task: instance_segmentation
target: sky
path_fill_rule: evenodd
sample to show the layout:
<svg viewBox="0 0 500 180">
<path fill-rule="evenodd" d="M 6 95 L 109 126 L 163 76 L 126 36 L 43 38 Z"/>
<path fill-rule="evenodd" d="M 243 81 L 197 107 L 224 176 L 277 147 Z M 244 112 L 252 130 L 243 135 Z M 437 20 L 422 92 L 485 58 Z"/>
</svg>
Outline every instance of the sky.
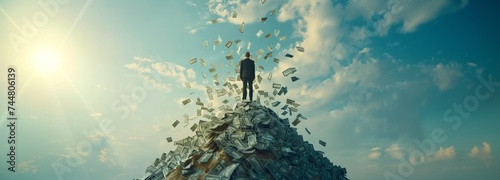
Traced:
<svg viewBox="0 0 500 180">
<path fill-rule="evenodd" d="M 230 77 L 236 77 L 235 66 L 247 50 L 258 65 L 262 67 L 257 73 L 263 78 L 258 90 L 273 91 L 273 82 L 288 87 L 287 95 L 276 96 L 275 101 L 295 100 L 299 105 L 299 112 L 308 118 L 297 125 L 298 132 L 334 163 L 346 168 L 348 179 L 386 180 L 391 179 L 500 179 L 499 138 L 500 67 L 498 41 L 500 15 L 496 9 L 499 4 L 495 1 L 449 0 L 282 0 L 254 0 L 132 1 L 128 2 L 88 0 L 62 0 L 18 1 L 0 0 L 0 65 L 1 71 L 0 154 L 0 179 L 130 179 L 142 177 L 147 167 L 164 152 L 174 150 L 173 144 L 166 141 L 166 136 L 177 140 L 195 134 L 188 129 L 193 122 L 184 123 L 184 114 L 196 120 L 196 98 L 218 109 L 226 98 L 233 106 L 237 95 L 225 96 L 209 100 L 205 90 L 207 86 L 217 89 L 224 88 L 214 84 L 210 68 L 215 67 L 222 85 Z M 9 117 L 16 117 L 15 146 L 16 172 L 8 171 L 9 147 Z M 15 116 L 8 115 L 8 68 L 15 69 Z M 281 73 L 292 66 L 298 71 L 286 77 Z M 174 129 L 171 124 L 179 119 L 182 123 Z M 263 56 L 272 51 L 272 57 L 266 60 Z M 319 145 L 318 140 L 326 141 L 326 147 Z M 188 105 L 181 104 L 188 98 L 192 100 Z M 292 82 L 290 76 L 296 76 L 300 80 Z M 229 49 L 224 45 L 229 41 L 233 42 Z M 295 47 L 303 47 L 305 51 L 300 53 Z M 280 106 L 271 108 L 282 113 Z M 234 60 L 225 60 L 232 53 Z M 246 25 L 240 33 L 242 21 Z M 293 59 L 284 55 L 292 53 Z M 292 116 L 280 116 L 294 120 Z M 197 62 L 189 64 L 194 57 Z"/>
</svg>

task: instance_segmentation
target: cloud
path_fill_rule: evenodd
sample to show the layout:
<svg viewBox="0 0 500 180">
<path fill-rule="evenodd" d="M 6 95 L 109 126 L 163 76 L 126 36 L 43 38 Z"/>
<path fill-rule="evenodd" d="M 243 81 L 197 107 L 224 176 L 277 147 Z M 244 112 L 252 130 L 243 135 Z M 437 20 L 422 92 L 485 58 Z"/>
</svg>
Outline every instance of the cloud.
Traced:
<svg viewBox="0 0 500 180">
<path fill-rule="evenodd" d="M 141 63 L 131 63 L 124 66 L 129 69 L 137 72 L 141 78 L 145 81 L 144 83 L 149 85 L 156 89 L 168 91 L 172 89 L 170 82 L 175 82 L 178 84 L 183 84 L 187 82 L 190 82 L 192 87 L 193 89 L 204 90 L 204 87 L 195 82 L 191 82 L 189 81 L 194 81 L 196 78 L 196 72 L 191 68 L 187 68 L 183 66 L 170 62 L 156 62 L 147 58 L 136 57 L 135 59 L 141 59 Z M 168 78 L 168 81 L 167 81 L 163 78 Z"/>
<path fill-rule="evenodd" d="M 391 146 L 385 149 L 385 152 L 391 157 L 395 159 L 400 159 L 404 157 L 404 153 L 402 147 L 400 145 L 396 144 L 392 144 Z"/>
<path fill-rule="evenodd" d="M 450 160 L 455 159 L 456 155 L 455 147 L 451 146 L 447 148 L 440 147 L 438 151 L 433 154 L 430 155 L 425 158 L 427 162 L 430 162 L 442 160 Z"/>
<path fill-rule="evenodd" d="M 108 154 L 109 149 L 108 148 L 105 148 L 101 149 L 99 156 L 99 161 L 102 163 L 108 163 L 112 166 L 115 166 L 117 164 L 116 161 L 115 161 L 111 158 L 109 152 Z"/>
<path fill-rule="evenodd" d="M 400 33 L 408 33 L 416 31 L 418 27 L 434 19 L 442 14 L 454 12 L 463 9 L 468 4 L 468 0 L 456 1 L 450 0 L 428 1 L 393 0 L 389 1 L 354 0 L 352 0 L 347 2 L 345 9 L 345 17 L 346 21 L 352 21 L 361 18 L 370 25 L 368 25 L 372 36 L 386 36 L 392 27 L 397 26 Z"/>
<path fill-rule="evenodd" d="M 455 150 L 453 146 L 450 146 L 450 147 L 443 149 L 441 146 L 440 148 L 435 154 L 436 159 L 440 159 L 447 160 L 455 158 L 456 152 L 455 154 Z"/>
<path fill-rule="evenodd" d="M 258 22 L 262 17 L 266 17 L 269 15 L 268 12 L 273 9 L 278 7 L 282 2 L 278 1 L 273 1 L 267 2 L 263 5 L 260 1 L 250 1 L 238 0 L 228 1 L 210 0 L 207 4 L 210 13 L 214 14 L 221 18 L 221 21 L 224 22 L 226 21 L 238 25 L 242 23 L 240 22 L 244 22 L 247 24 Z M 234 12 L 237 12 L 237 18 L 232 18 Z"/>
<path fill-rule="evenodd" d="M 96 113 L 91 113 L 90 116 L 95 119 L 97 120 L 101 118 L 103 114 L 98 112 L 94 112 Z"/>
<path fill-rule="evenodd" d="M 368 157 L 368 158 L 372 160 L 376 160 L 376 159 L 380 158 L 381 154 L 380 150 L 382 149 L 379 147 L 375 147 L 371 149 L 370 150 Z"/>
<path fill-rule="evenodd" d="M 31 160 L 32 161 L 24 161 L 19 163 L 16 169 L 18 173 L 19 172 L 22 173 L 26 173 L 30 172 L 33 173 L 37 173 L 38 169 L 38 166 L 34 165 L 33 165 L 35 161 Z"/>
<path fill-rule="evenodd" d="M 490 146 L 487 142 L 483 142 L 483 147 L 481 148 L 476 147 L 478 146 L 474 146 L 471 150 L 469 154 L 469 157 L 473 159 L 476 159 L 481 160 L 486 162 L 484 163 L 489 163 L 491 162 L 493 158 L 491 154 L 491 150 Z"/>
<path fill-rule="evenodd" d="M 440 63 L 430 69 L 424 69 L 433 79 L 434 82 L 440 91 L 444 91 L 452 88 L 456 85 L 458 80 L 462 77 L 464 76 L 461 72 L 461 67 L 459 64 L 452 62 L 448 62 L 450 63 L 444 64 Z"/>
<path fill-rule="evenodd" d="M 190 6 L 196 7 L 198 5 L 196 4 L 191 1 L 186 1 L 186 4 Z"/>
</svg>

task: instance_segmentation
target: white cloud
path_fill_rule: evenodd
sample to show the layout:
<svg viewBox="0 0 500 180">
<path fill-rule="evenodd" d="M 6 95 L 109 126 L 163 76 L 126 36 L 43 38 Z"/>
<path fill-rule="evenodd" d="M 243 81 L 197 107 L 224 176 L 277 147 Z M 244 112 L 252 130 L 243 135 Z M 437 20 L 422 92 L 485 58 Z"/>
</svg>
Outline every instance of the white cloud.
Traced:
<svg viewBox="0 0 500 180">
<path fill-rule="evenodd" d="M 259 2 L 261 1 L 247 1 L 239 0 L 225 1 L 211 0 L 207 3 L 208 7 L 210 13 L 214 14 L 220 17 L 222 22 L 227 21 L 231 23 L 239 25 L 241 22 L 245 22 L 247 24 L 253 23 L 259 21 L 261 17 L 266 17 L 270 14 L 268 12 L 273 9 L 279 7 L 277 6 L 283 2 L 278 1 L 274 1 L 266 2 L 264 5 Z M 232 18 L 233 12 L 237 12 L 237 18 Z"/>
<path fill-rule="evenodd" d="M 451 63 L 443 64 L 440 63 L 431 69 L 423 69 L 432 77 L 435 84 L 439 89 L 440 91 L 444 91 L 453 88 L 457 83 L 457 82 L 463 75 L 460 71 L 461 66 L 458 64 L 453 62 L 449 62 Z"/>
<path fill-rule="evenodd" d="M 438 16 L 444 13 L 454 12 L 462 9 L 467 5 L 468 0 L 457 1 L 449 0 L 423 1 L 397 0 L 383 1 L 361 0 L 352 0 L 347 2 L 345 19 L 348 21 L 354 20 L 361 17 L 367 22 L 371 23 L 371 29 L 373 29 L 372 35 L 383 36 L 387 35 L 390 29 L 395 26 L 400 26 L 398 30 L 402 33 L 414 32 L 420 26 L 434 19 Z"/>
<path fill-rule="evenodd" d="M 467 65 L 471 67 L 477 67 L 477 64 L 472 62 L 468 62 Z"/>
<path fill-rule="evenodd" d="M 370 155 L 369 153 L 368 158 L 373 160 L 378 159 L 381 155 L 381 153 L 379 152 L 370 152 Z"/>
<path fill-rule="evenodd" d="M 440 159 L 447 160 L 455 158 L 456 155 L 455 150 L 453 146 L 450 146 L 450 147 L 443 149 L 441 146 L 440 148 L 435 154 L 435 158 Z"/>
<path fill-rule="evenodd" d="M 197 29 L 190 29 L 189 32 L 191 34 L 195 34 L 197 31 Z"/>
<path fill-rule="evenodd" d="M 93 118 L 97 120 L 101 118 L 103 114 L 102 113 L 94 112 L 96 113 L 92 113 L 89 115 Z"/>
<path fill-rule="evenodd" d="M 451 160 L 455 159 L 456 155 L 455 147 L 451 146 L 447 148 L 440 147 L 438 151 L 433 154 L 430 155 L 425 158 L 427 162 L 430 162 L 442 160 Z"/>
<path fill-rule="evenodd" d="M 379 147 L 375 147 L 371 149 L 370 150 L 370 151 L 368 155 L 368 158 L 372 160 L 375 160 L 381 157 L 381 151 L 380 153 L 381 148 Z"/>
<path fill-rule="evenodd" d="M 469 157 L 473 159 L 477 159 L 485 161 L 485 163 L 490 163 L 493 158 L 491 154 L 491 150 L 490 146 L 487 142 L 483 142 L 483 147 L 481 148 L 476 147 L 478 146 L 474 146 L 471 150 L 469 154 Z"/>
<path fill-rule="evenodd" d="M 385 149 L 385 152 L 391 157 L 397 159 L 403 158 L 404 157 L 404 153 L 402 147 L 400 145 L 396 144 L 392 144 L 391 146 Z"/>
<path fill-rule="evenodd" d="M 138 59 L 144 59 L 140 62 L 144 63 L 133 63 L 125 65 L 125 67 L 134 71 L 138 72 L 140 77 L 145 81 L 144 83 L 152 86 L 153 88 L 161 90 L 170 91 L 172 86 L 170 82 L 176 82 L 179 86 L 189 81 L 193 89 L 204 91 L 205 87 L 195 82 L 193 82 L 196 78 L 196 72 L 194 69 L 185 67 L 171 62 L 155 62 L 147 58 L 135 57 Z M 168 77 L 168 80 L 163 79 Z"/>
<path fill-rule="evenodd" d="M 196 7 L 198 5 L 193 2 L 188 0 L 187 2 L 186 0 L 186 4 L 190 6 Z"/>
<path fill-rule="evenodd" d="M 109 152 L 108 154 L 109 149 L 108 148 L 104 148 L 102 149 L 101 150 L 99 156 L 99 161 L 102 163 L 106 163 L 108 162 L 111 166 L 115 166 L 117 164 L 116 161 L 115 161 L 111 158 Z"/>
<path fill-rule="evenodd" d="M 38 169 L 38 166 L 34 165 L 34 162 L 36 162 L 32 160 L 30 161 L 26 161 L 20 162 L 16 168 L 17 171 L 15 172 L 25 173 L 29 173 L 27 172 L 33 173 L 37 173 Z"/>
</svg>

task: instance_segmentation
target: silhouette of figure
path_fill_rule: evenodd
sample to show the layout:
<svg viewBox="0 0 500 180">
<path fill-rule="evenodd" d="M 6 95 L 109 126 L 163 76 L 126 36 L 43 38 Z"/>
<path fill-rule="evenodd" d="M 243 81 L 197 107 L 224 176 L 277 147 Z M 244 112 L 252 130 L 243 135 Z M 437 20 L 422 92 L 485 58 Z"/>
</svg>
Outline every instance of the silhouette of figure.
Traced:
<svg viewBox="0 0 500 180">
<path fill-rule="evenodd" d="M 250 53 L 246 51 L 245 56 L 246 58 L 240 62 L 240 77 L 243 82 L 243 100 L 246 100 L 247 94 L 247 86 L 249 90 L 249 98 L 251 102 L 253 98 L 253 90 L 252 83 L 255 78 L 255 65 L 254 61 L 249 58 L 250 57 Z"/>
</svg>

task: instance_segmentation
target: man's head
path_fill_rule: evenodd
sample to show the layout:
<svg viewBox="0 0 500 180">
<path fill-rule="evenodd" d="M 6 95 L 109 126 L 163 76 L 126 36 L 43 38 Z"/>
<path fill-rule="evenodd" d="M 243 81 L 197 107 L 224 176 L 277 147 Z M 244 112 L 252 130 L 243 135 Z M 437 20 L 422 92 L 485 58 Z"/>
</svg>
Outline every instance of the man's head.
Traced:
<svg viewBox="0 0 500 180">
<path fill-rule="evenodd" d="M 246 58 L 250 57 L 250 53 L 248 52 L 246 52 L 245 55 L 245 57 L 248 57 Z"/>
</svg>

